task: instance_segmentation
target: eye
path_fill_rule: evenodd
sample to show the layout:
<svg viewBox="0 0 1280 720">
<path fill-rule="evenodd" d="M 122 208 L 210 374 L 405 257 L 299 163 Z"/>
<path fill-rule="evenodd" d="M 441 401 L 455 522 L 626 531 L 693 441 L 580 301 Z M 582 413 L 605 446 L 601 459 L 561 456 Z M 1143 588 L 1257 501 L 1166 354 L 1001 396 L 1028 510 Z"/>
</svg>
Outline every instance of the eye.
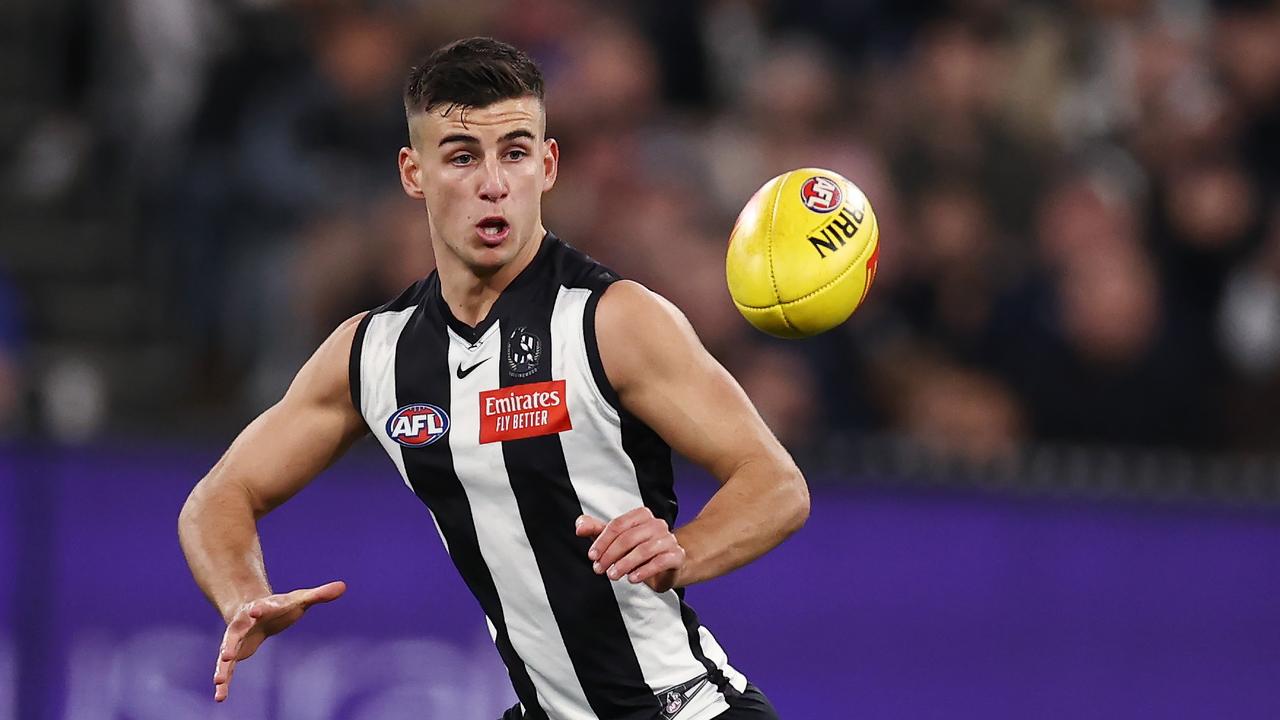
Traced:
<svg viewBox="0 0 1280 720">
<path fill-rule="evenodd" d="M 517 148 L 508 151 L 507 156 L 509 160 L 518 161 L 529 155 L 525 150 Z"/>
<path fill-rule="evenodd" d="M 468 153 L 461 153 L 454 156 L 448 161 L 452 164 L 459 167 L 469 165 L 475 160 L 474 156 Z"/>
</svg>

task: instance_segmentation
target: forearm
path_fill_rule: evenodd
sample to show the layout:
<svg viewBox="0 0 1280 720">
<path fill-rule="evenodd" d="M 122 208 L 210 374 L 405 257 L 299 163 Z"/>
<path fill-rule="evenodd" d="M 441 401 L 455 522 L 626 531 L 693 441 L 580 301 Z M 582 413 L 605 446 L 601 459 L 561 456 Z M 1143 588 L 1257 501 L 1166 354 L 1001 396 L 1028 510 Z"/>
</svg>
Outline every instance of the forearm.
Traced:
<svg viewBox="0 0 1280 720">
<path fill-rule="evenodd" d="M 754 560 L 775 547 L 804 524 L 809 512 L 809 496 L 803 477 L 792 463 L 760 460 L 743 464 L 733 472 L 694 520 L 674 532 L 686 555 L 685 562 L 677 577 L 676 585 L 684 586 L 721 576 Z"/>
<path fill-rule="evenodd" d="M 243 487 L 218 475 L 216 467 L 192 492 L 182 510 L 179 520 L 179 534 L 180 542 L 195 581 L 226 621 L 243 602 L 271 594 L 256 526 L 256 516 L 251 497 Z"/>
</svg>

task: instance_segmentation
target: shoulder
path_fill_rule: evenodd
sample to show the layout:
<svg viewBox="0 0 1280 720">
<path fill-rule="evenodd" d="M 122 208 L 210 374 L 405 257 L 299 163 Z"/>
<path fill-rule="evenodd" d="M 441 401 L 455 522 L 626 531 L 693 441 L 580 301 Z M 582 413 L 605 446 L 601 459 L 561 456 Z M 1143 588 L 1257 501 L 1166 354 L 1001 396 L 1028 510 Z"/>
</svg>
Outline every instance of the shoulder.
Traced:
<svg viewBox="0 0 1280 720">
<path fill-rule="evenodd" d="M 330 336 L 321 347 L 332 344 L 340 347 L 344 345 L 348 345 L 355 336 L 360 326 L 366 318 L 372 315 L 374 311 L 362 311 L 345 320 L 332 332 Z"/>
<path fill-rule="evenodd" d="M 619 275 L 590 256 L 559 238 L 551 234 L 550 239 L 553 271 L 558 283 L 566 287 L 579 288 L 586 288 L 596 291 L 605 290 L 620 279 Z"/>
<path fill-rule="evenodd" d="M 345 402 L 350 396 L 350 374 L 351 360 L 356 352 L 355 345 L 357 337 L 363 328 L 365 319 L 370 316 L 370 312 L 361 312 L 345 320 L 325 339 L 299 371 L 285 397 L 304 398 L 313 402 Z"/>
<path fill-rule="evenodd" d="M 371 317 L 380 313 L 400 311 L 421 304 L 438 282 L 436 270 L 426 277 L 416 281 L 407 287 L 394 298 L 381 306 L 362 314 Z"/>
<path fill-rule="evenodd" d="M 603 323 L 626 326 L 634 323 L 641 325 L 641 329 L 660 329 L 672 323 L 687 325 L 688 323 L 683 314 L 673 303 L 637 282 L 629 280 L 618 280 L 605 289 L 599 302 L 599 308 L 597 312 L 597 328 Z"/>
<path fill-rule="evenodd" d="M 629 280 L 621 280 L 611 284 L 602 294 L 597 310 L 595 323 L 600 355 L 610 381 L 620 390 L 634 378 L 649 375 L 660 375 L 704 351 L 692 326 L 682 312 L 670 301 L 640 284 Z"/>
<path fill-rule="evenodd" d="M 341 370 L 344 376 L 348 366 L 348 361 L 357 337 L 363 329 L 366 320 L 372 316 L 374 311 L 365 311 L 356 314 L 341 323 L 318 348 L 312 360 L 333 366 L 334 371 Z"/>
</svg>

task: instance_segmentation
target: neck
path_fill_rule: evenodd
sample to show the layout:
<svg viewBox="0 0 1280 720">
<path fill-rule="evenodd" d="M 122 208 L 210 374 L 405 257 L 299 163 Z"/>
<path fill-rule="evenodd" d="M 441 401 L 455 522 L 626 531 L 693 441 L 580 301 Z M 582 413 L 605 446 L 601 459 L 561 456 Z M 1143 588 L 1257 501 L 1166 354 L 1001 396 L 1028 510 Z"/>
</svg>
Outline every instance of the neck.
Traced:
<svg viewBox="0 0 1280 720">
<path fill-rule="evenodd" d="M 443 254 L 437 247 L 437 271 L 440 281 L 443 298 L 456 318 L 467 325 L 476 326 L 486 317 L 499 296 L 510 284 L 532 261 L 540 249 L 545 231 L 539 223 L 533 237 L 526 241 L 512 261 L 492 272 L 484 273 L 468 266 L 446 249 Z"/>
</svg>

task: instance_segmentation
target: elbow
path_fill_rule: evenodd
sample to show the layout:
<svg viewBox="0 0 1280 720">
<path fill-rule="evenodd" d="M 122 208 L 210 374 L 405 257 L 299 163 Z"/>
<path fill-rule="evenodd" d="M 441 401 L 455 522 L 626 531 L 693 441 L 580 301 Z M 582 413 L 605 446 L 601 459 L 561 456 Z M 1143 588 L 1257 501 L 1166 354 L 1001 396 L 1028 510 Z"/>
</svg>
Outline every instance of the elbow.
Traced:
<svg viewBox="0 0 1280 720">
<path fill-rule="evenodd" d="M 203 523 L 208 522 L 209 511 L 226 505 L 226 487 L 220 476 L 221 462 L 212 468 L 192 489 L 185 500 L 178 515 L 178 534 L 181 542 L 198 530 Z"/>
<path fill-rule="evenodd" d="M 184 540 L 192 531 L 198 523 L 201 515 L 201 510 L 204 503 L 204 494 L 202 490 L 203 480 L 191 490 L 181 508 L 178 517 L 178 533 L 180 541 Z"/>
<path fill-rule="evenodd" d="M 787 491 L 787 499 L 783 506 L 787 508 L 785 532 L 788 536 L 800 530 L 808 520 L 810 512 L 810 496 L 806 481 L 799 469 L 792 464 L 788 469 L 785 476 L 789 479 L 785 484 Z"/>
</svg>

